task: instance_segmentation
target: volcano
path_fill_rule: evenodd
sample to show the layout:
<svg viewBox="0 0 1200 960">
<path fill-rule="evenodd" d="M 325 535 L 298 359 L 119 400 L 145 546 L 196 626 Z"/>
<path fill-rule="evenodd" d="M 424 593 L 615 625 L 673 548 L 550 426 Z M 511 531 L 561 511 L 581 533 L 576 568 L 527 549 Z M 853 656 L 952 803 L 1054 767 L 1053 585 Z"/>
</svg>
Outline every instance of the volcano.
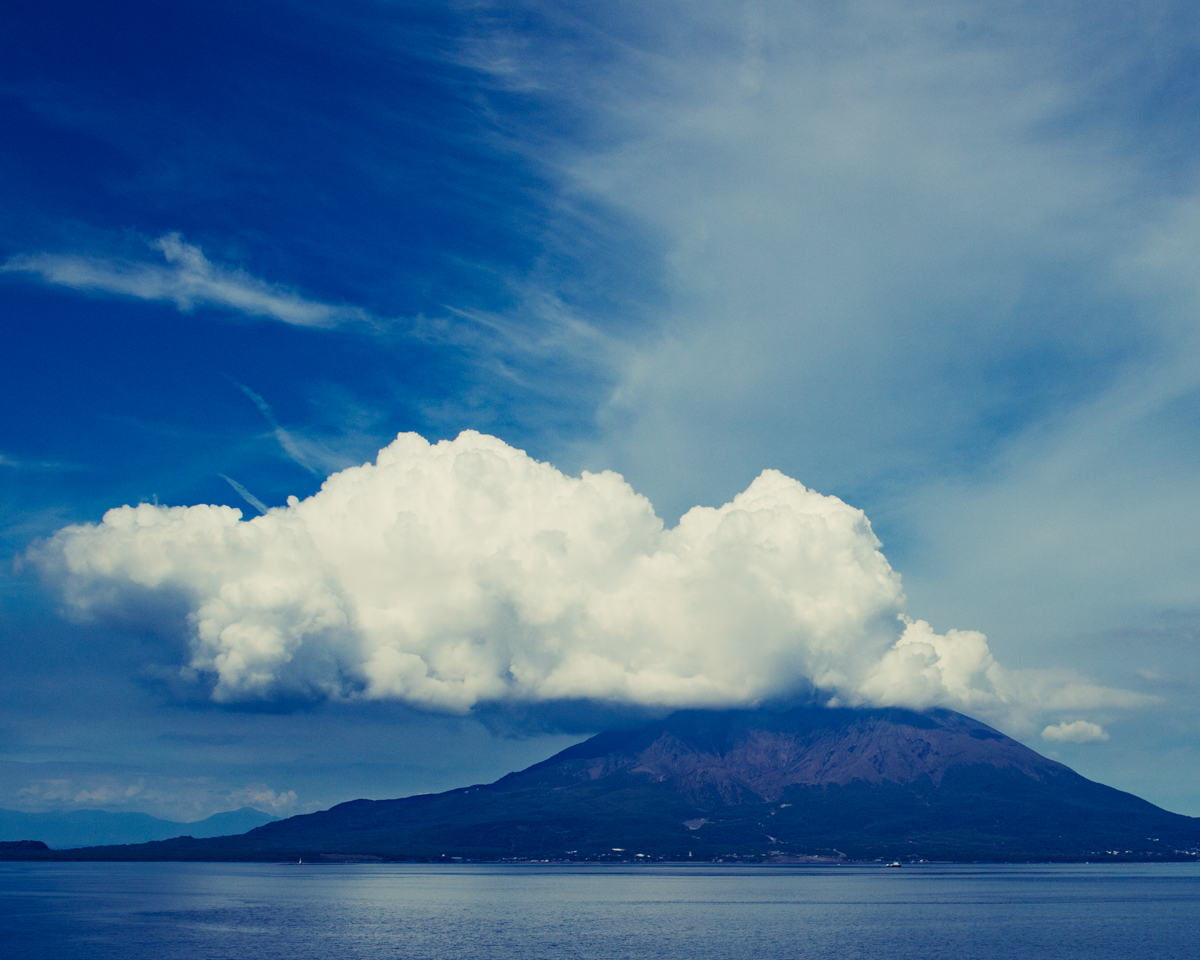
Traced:
<svg viewBox="0 0 1200 960">
<path fill-rule="evenodd" d="M 274 822 L 237 836 L 207 839 L 182 838 L 145 844 L 30 854 L 21 859 L 153 860 L 464 861 L 537 860 L 618 861 L 628 860 L 802 862 L 808 860 L 1070 861 L 1195 860 L 1200 854 L 1200 819 L 1169 813 L 1137 797 L 1086 779 L 1062 764 L 1044 757 L 987 725 L 952 711 L 868 710 L 810 707 L 787 711 L 682 711 L 638 729 L 605 732 L 494 783 L 393 800 L 347 802 L 321 812 Z"/>
</svg>

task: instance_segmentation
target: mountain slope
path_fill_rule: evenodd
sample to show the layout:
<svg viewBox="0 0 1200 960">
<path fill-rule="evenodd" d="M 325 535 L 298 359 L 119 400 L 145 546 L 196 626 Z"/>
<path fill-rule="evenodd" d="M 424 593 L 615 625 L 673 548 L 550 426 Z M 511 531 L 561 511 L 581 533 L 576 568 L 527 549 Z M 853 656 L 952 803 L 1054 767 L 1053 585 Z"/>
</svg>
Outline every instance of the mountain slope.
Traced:
<svg viewBox="0 0 1200 960">
<path fill-rule="evenodd" d="M 266 824 L 241 836 L 69 851 L 71 859 L 506 859 L 731 859 L 785 859 L 799 857 L 978 860 L 1194 859 L 1200 848 L 1200 821 L 1162 810 L 1137 797 L 1097 784 L 980 723 L 953 711 L 856 710 L 811 707 L 783 713 L 683 711 L 637 730 L 604 733 L 493 784 L 389 801 L 352 801 L 321 812 Z"/>
</svg>

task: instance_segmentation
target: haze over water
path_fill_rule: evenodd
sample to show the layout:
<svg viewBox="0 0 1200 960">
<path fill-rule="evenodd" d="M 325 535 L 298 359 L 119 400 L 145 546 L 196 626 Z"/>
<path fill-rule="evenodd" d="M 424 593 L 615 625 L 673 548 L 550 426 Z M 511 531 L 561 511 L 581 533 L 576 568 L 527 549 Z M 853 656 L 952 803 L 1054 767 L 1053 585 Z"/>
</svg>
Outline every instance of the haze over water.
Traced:
<svg viewBox="0 0 1200 960">
<path fill-rule="evenodd" d="M 1200 865 L 918 865 L 890 871 L 877 866 L 801 868 L 637 867 L 210 864 L 9 864 L 0 865 L 0 925 L 12 960 L 120 957 L 124 960 L 190 958 L 414 958 L 678 958 L 906 958 L 972 960 L 1013 957 L 1164 960 L 1195 957 L 1200 898 Z"/>
</svg>

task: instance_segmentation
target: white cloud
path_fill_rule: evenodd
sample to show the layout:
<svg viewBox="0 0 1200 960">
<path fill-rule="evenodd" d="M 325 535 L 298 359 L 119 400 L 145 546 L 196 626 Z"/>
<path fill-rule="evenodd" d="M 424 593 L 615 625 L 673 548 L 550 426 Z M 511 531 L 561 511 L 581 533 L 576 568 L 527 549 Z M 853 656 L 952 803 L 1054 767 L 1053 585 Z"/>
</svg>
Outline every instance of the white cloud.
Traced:
<svg viewBox="0 0 1200 960">
<path fill-rule="evenodd" d="M 1052 742 L 1085 743 L 1105 742 L 1111 739 L 1109 735 L 1100 725 L 1087 721 L 1080 720 L 1071 722 L 1061 722 L 1056 725 L 1046 726 L 1041 735 L 1044 740 Z"/>
<path fill-rule="evenodd" d="M 36 461 L 20 460 L 8 457 L 0 452 L 0 467 L 6 467 L 18 470 L 49 471 L 57 472 L 78 471 L 84 468 L 72 464 L 50 461 Z"/>
<path fill-rule="evenodd" d="M 302 326 L 330 326 L 345 321 L 370 319 L 362 309 L 313 302 L 282 286 L 261 281 L 242 270 L 210 262 L 199 247 L 184 242 L 180 234 L 170 232 L 150 244 L 161 253 L 166 263 L 124 260 L 72 254 L 45 253 L 14 256 L 0 267 L 2 271 L 36 274 L 45 282 L 79 290 L 104 292 L 146 300 L 170 302 L 185 313 L 199 306 L 210 306 Z"/>
<path fill-rule="evenodd" d="M 129 777 L 99 771 L 72 777 L 46 778 L 31 781 L 4 797 L 5 805 L 28 812 L 102 807 L 109 810 L 137 810 L 168 819 L 186 822 L 202 819 L 215 813 L 248 806 L 285 816 L 296 811 L 297 797 L 295 790 L 276 791 L 264 783 L 250 783 L 238 786 L 216 782 L 206 777 L 135 776 Z"/>
<path fill-rule="evenodd" d="M 273 410 L 263 397 L 244 385 L 236 384 L 255 405 L 272 428 L 273 435 L 286 456 L 300 467 L 315 475 L 322 475 L 333 469 L 348 466 L 348 459 L 328 449 L 325 445 L 285 429 L 279 422 Z"/>
<path fill-rule="evenodd" d="M 1071 71 L 1087 27 L 1031 8 L 937 0 L 918 4 L 669 2 L 600 13 L 536 2 L 531 18 L 553 18 L 553 27 L 530 37 L 524 17 L 510 33 L 489 26 L 471 47 L 472 61 L 505 85 L 559 97 L 590 135 L 558 146 L 551 168 L 570 180 L 565 190 L 642 227 L 661 249 L 662 295 L 645 308 L 657 333 L 609 354 L 618 381 L 601 413 L 602 428 L 579 462 L 616 464 L 669 515 L 745 485 L 744 465 L 770 462 L 824 489 L 862 489 L 874 482 L 942 475 L 990 456 L 994 422 L 1023 419 L 1046 395 L 1072 392 L 1034 381 L 1066 355 L 1081 366 L 1130 339 L 1127 314 L 1115 312 L 1111 256 L 1144 209 L 1122 201 L 1140 188 L 1135 160 L 1078 123 L 1063 124 L 1099 77 Z M 729 454 L 716 463 L 708 455 L 714 437 Z M 579 47 L 604 54 L 580 58 Z"/>
<path fill-rule="evenodd" d="M 242 499 L 257 510 L 261 514 L 265 514 L 269 508 L 246 488 L 238 482 L 224 474 L 219 474 L 222 478 L 226 480 Z"/>
<path fill-rule="evenodd" d="M 540 2 L 523 6 L 553 26 L 532 36 L 523 18 L 506 33 L 489 22 L 470 45 L 471 63 L 491 72 L 499 85 L 563 102 L 587 137 L 556 145 L 552 169 L 570 177 L 569 194 L 618 211 L 658 245 L 662 295 L 644 307 L 654 333 L 612 355 L 617 382 L 591 433 L 571 453 L 570 465 L 611 464 L 671 519 L 695 502 L 722 502 L 748 482 L 747 466 L 768 464 L 867 507 L 904 576 L 911 609 L 936 625 L 965 624 L 987 633 L 991 653 L 1006 664 L 1076 665 L 1114 685 L 1138 684 L 1148 653 L 1140 642 L 1100 643 L 1087 637 L 1200 610 L 1200 503 L 1195 494 L 1199 385 L 1200 163 L 1180 145 L 1193 120 L 1181 106 L 1177 79 L 1195 38 L 1111 2 L 1074 6 L 1069 17 L 1045 7 L 959 1 L 731 4 L 666 1 L 602 11 Z M 1002 694 L 1066 714 L 1093 709 L 1097 688 L 1059 671 L 1008 670 Z M 1162 715 L 1192 730 L 1187 698 L 1158 686 Z M 1159 639 L 1153 656 L 1190 664 L 1194 638 Z M 916 647 L 892 655 L 892 668 L 925 677 Z M 897 683 L 886 674 L 871 681 L 879 697 Z M 976 679 L 1001 677 L 981 660 Z"/>
<path fill-rule="evenodd" d="M 281 813 L 285 815 L 295 807 L 297 798 L 294 790 L 277 792 L 263 784 L 253 784 L 229 793 L 226 798 L 226 803 L 234 809 L 248 806 L 264 811 L 269 810 L 273 813 Z"/>
<path fill-rule="evenodd" d="M 591 699 L 660 706 L 749 705 L 816 686 L 848 703 L 954 707 L 989 716 L 1028 711 L 1083 690 L 1094 702 L 1115 706 L 1138 703 L 1135 695 L 1089 685 L 1075 675 L 1009 672 L 994 662 L 982 633 L 953 630 L 939 636 L 927 623 L 907 618 L 903 589 L 862 512 L 770 469 L 721 508 L 695 507 L 670 529 L 618 474 L 607 472 L 570 477 L 491 436 L 469 432 L 432 446 L 415 434 L 402 434 L 371 463 L 332 475 L 317 494 L 247 521 L 228 506 L 122 507 L 108 511 L 100 524 L 67 527 L 30 549 L 29 558 L 58 587 L 75 615 L 135 617 L 148 592 L 169 592 L 187 600 L 191 648 L 188 673 L 211 680 L 213 698 L 225 702 L 295 696 L 394 699 L 437 711 L 464 712 L 481 703 Z"/>
</svg>

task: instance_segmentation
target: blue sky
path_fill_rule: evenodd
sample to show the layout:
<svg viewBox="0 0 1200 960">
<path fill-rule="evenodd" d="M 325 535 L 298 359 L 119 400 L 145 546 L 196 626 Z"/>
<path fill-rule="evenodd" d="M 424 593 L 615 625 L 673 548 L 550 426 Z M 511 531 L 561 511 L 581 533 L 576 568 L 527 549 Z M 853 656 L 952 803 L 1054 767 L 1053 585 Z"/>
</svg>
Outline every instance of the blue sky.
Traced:
<svg viewBox="0 0 1200 960">
<path fill-rule="evenodd" d="M 905 611 L 938 631 L 982 631 L 996 660 L 1038 684 L 1084 682 L 1129 696 L 1027 700 L 989 721 L 1094 778 L 1200 816 L 1198 398 L 1200 31 L 1183 3 L 611 3 L 77 4 L 9 3 L 0 32 L 0 322 L 3 326 L 0 538 L 16 564 L 1 575 L 0 807 L 88 806 L 197 818 L 246 801 L 285 814 L 361 796 L 386 797 L 489 779 L 542 757 L 600 721 L 553 702 L 449 716 L 400 699 L 213 701 L 210 685 L 179 679 L 192 640 L 169 612 L 120 606 L 86 623 L 26 552 L 69 524 L 97 524 L 108 508 L 137 503 L 281 508 L 410 430 L 434 442 L 476 429 L 576 477 L 582 471 L 617 470 L 670 527 L 693 505 L 724 505 L 769 467 L 864 511 L 907 595 Z M 1093 723 L 1108 739 L 1052 740 L 1041 730 Z"/>
</svg>

